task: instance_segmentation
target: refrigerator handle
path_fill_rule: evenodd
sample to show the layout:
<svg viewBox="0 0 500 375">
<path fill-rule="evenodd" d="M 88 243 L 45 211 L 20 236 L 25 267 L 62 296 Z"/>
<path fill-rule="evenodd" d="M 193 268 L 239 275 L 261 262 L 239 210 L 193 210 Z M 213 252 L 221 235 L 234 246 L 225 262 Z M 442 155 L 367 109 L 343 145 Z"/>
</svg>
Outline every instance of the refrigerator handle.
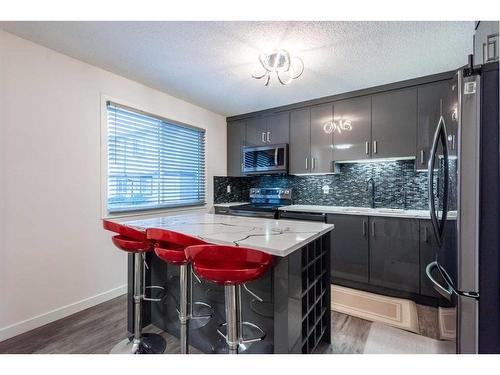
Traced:
<svg viewBox="0 0 500 375">
<path fill-rule="evenodd" d="M 434 285 L 435 290 L 441 295 L 449 301 L 451 301 L 454 291 L 452 287 L 448 282 L 449 281 L 445 280 L 448 284 L 446 288 L 440 284 L 439 283 L 432 275 L 432 272 L 436 269 L 437 269 L 441 272 L 440 267 L 437 261 L 437 260 L 428 264 L 425 271 L 428 278 Z"/>
<path fill-rule="evenodd" d="M 471 298 L 479 300 L 479 293 L 474 291 L 461 291 L 456 289 L 451 278 L 444 268 L 436 261 L 438 270 L 439 271 L 441 276 L 446 282 L 454 293 L 459 296 Z"/>
<path fill-rule="evenodd" d="M 447 132 L 444 117 L 441 115 L 436 129 L 428 163 L 428 192 L 429 208 L 431 221 L 438 246 L 442 247 L 445 231 L 444 231 L 446 223 L 448 211 L 449 170 L 449 157 L 447 141 Z M 442 216 L 441 220 L 438 219 L 434 194 L 434 165 L 439 142 L 441 143 L 443 148 L 443 177 Z"/>
</svg>

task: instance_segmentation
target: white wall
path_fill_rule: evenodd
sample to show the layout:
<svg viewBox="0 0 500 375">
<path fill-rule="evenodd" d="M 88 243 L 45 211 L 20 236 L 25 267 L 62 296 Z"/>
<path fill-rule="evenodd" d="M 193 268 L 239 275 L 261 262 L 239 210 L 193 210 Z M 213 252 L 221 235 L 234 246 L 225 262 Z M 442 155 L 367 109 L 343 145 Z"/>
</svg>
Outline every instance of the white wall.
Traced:
<svg viewBox="0 0 500 375">
<path fill-rule="evenodd" d="M 207 204 L 211 206 L 213 194 L 213 175 L 226 175 L 226 125 L 224 117 L 145 86 L 6 33 L 0 30 L 0 283 L 0 341 L 7 338 L 123 293 L 126 280 L 126 255 L 112 246 L 109 233 L 101 229 L 100 129 L 101 113 L 101 95 L 106 95 L 167 118 L 205 128 L 207 144 Z"/>
</svg>

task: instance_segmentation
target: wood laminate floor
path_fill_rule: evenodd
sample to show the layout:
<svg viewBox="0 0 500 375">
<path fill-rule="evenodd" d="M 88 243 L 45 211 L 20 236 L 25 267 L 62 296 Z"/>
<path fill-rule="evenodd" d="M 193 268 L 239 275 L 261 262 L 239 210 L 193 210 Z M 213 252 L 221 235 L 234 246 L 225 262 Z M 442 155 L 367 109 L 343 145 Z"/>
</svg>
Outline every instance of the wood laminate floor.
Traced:
<svg viewBox="0 0 500 375">
<path fill-rule="evenodd" d="M 23 354 L 48 353 L 61 354 L 72 354 L 76 353 L 85 354 L 103 354 L 108 353 L 114 345 L 122 339 L 128 336 L 126 329 L 126 315 L 127 311 L 126 300 L 126 294 L 114 299 L 7 340 L 0 343 L 0 353 Z M 332 341 L 331 345 L 320 347 L 316 352 L 325 354 L 332 353 L 362 353 L 370 330 L 371 322 L 336 312 L 331 312 L 331 323 Z M 420 306 L 418 310 L 421 327 L 421 334 L 431 337 L 437 336 L 437 312 L 432 307 Z M 167 342 L 167 353 L 179 353 L 179 343 L 178 339 L 150 325 L 144 332 L 160 332 Z M 200 353 L 196 349 L 192 348 L 190 353 Z"/>
</svg>

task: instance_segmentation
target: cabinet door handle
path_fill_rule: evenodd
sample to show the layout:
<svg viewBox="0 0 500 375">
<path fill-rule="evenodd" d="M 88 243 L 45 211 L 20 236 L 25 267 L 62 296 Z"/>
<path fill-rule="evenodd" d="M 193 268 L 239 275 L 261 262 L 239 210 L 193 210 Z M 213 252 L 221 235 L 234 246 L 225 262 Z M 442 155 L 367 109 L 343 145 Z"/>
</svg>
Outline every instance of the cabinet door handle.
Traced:
<svg viewBox="0 0 500 375">
<path fill-rule="evenodd" d="M 420 164 L 424 164 L 424 149 L 421 149 L 420 152 Z"/>
<path fill-rule="evenodd" d="M 428 227 L 424 226 L 424 240 L 427 244 L 428 242 L 428 233 L 427 228 Z"/>
<path fill-rule="evenodd" d="M 452 150 L 455 150 L 455 136 L 453 133 L 452 138 Z"/>
<path fill-rule="evenodd" d="M 267 134 L 267 142 L 270 143 L 271 141 L 271 132 L 268 131 Z"/>
<path fill-rule="evenodd" d="M 363 220 L 363 236 L 366 237 L 367 233 L 367 224 L 366 220 Z"/>
<path fill-rule="evenodd" d="M 315 159 L 316 161 L 315 157 L 312 157 L 312 170 L 314 170 L 316 166 L 316 164 Z"/>
<path fill-rule="evenodd" d="M 306 157 L 305 160 L 305 169 L 308 170 L 308 157 Z"/>
<path fill-rule="evenodd" d="M 372 237 L 375 237 L 375 221 L 372 221 Z"/>
<path fill-rule="evenodd" d="M 262 131 L 261 136 L 262 143 L 265 143 L 266 142 L 265 137 L 265 132 L 263 132 Z"/>
<path fill-rule="evenodd" d="M 369 152 L 369 143 L 367 140 L 365 143 L 365 152 L 368 156 Z"/>
<path fill-rule="evenodd" d="M 377 151 L 377 141 L 375 141 L 377 140 L 373 141 L 373 151 L 376 155 Z"/>
</svg>

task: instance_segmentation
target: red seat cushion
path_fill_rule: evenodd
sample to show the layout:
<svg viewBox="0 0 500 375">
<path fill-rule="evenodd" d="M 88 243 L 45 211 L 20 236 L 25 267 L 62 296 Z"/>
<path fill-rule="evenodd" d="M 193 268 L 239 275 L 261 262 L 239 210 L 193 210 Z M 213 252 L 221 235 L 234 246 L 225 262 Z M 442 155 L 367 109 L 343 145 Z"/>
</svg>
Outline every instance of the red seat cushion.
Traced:
<svg viewBox="0 0 500 375">
<path fill-rule="evenodd" d="M 120 249 L 129 252 L 147 252 L 152 250 L 152 246 L 146 237 L 146 233 L 142 231 L 107 220 L 103 220 L 103 228 L 118 234 L 118 235 L 112 237 L 112 242 Z"/>
<path fill-rule="evenodd" d="M 206 242 L 197 238 L 173 231 L 155 228 L 146 229 L 146 235 L 148 239 L 154 243 L 154 251 L 159 258 L 169 263 L 181 265 L 187 263 L 188 261 L 183 250 L 188 246 L 206 244 Z"/>
<path fill-rule="evenodd" d="M 151 244 L 147 241 L 138 241 L 121 235 L 117 235 L 112 237 L 112 241 L 116 246 L 122 250 L 129 252 L 147 252 L 152 250 Z"/>
<path fill-rule="evenodd" d="M 180 247 L 176 248 L 173 246 L 170 248 L 164 248 L 165 244 L 161 245 L 155 245 L 154 250 L 157 256 L 164 261 L 169 263 L 181 265 L 188 262 L 184 252 L 184 247 Z"/>
<path fill-rule="evenodd" d="M 129 238 L 141 241 L 145 241 L 147 240 L 145 231 L 141 231 L 137 229 L 107 220 L 103 220 L 103 228 Z"/>
<path fill-rule="evenodd" d="M 272 264 L 273 256 L 254 249 L 232 246 L 208 245 L 189 246 L 185 250 L 187 259 L 191 261 L 195 272 L 201 277 L 212 282 L 225 285 L 235 285 L 248 282 L 262 277 Z"/>
</svg>

